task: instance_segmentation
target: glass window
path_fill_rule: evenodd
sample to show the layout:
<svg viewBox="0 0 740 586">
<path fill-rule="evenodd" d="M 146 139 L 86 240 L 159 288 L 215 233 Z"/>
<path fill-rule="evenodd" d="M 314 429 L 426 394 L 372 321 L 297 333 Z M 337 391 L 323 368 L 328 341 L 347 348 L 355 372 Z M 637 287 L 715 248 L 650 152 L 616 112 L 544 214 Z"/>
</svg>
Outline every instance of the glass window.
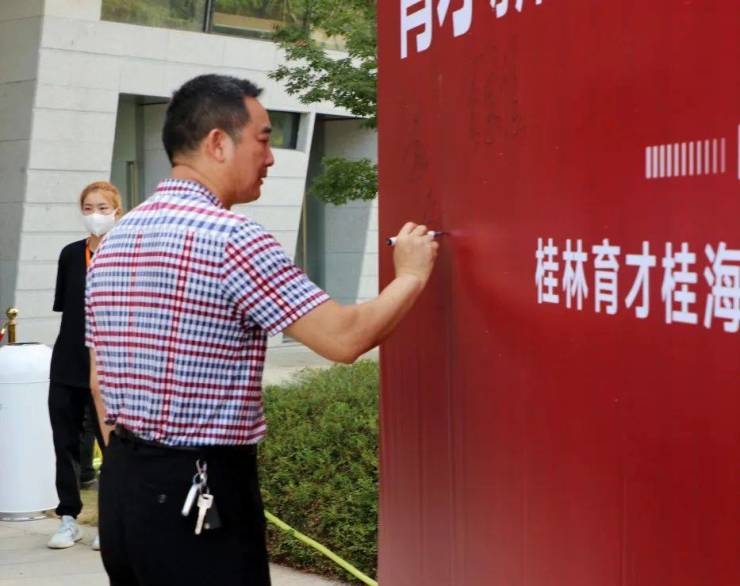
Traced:
<svg viewBox="0 0 740 586">
<path fill-rule="evenodd" d="M 259 38 L 270 38 L 275 29 L 284 24 L 289 16 L 289 2 L 281 0 L 213 0 L 214 10 L 212 20 L 212 32 Z"/>
<path fill-rule="evenodd" d="M 193 31 L 203 31 L 206 20 L 206 8 L 209 0 L 102 0 L 102 19 L 133 24 Z"/>
<path fill-rule="evenodd" d="M 269 114 L 272 127 L 271 140 L 271 146 L 275 148 L 292 149 L 296 149 L 297 145 L 298 133 L 300 121 L 300 114 L 291 112 L 269 110 Z"/>
<path fill-rule="evenodd" d="M 310 8 L 310 4 L 288 0 L 212 0 L 213 12 L 210 24 L 210 32 L 255 38 L 270 39 L 277 28 L 290 24 L 293 25 L 303 23 L 305 12 Z M 311 36 L 324 47 L 332 49 L 344 49 L 344 39 L 337 37 L 328 37 L 321 31 L 314 31 Z"/>
</svg>

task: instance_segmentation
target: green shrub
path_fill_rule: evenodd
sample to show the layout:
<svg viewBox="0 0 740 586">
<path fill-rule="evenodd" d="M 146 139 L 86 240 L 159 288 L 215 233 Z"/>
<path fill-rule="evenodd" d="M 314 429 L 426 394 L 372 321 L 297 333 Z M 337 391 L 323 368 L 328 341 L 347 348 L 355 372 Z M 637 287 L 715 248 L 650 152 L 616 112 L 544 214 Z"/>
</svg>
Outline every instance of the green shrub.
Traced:
<svg viewBox="0 0 740 586">
<path fill-rule="evenodd" d="M 264 394 L 269 436 L 260 448 L 260 474 L 265 508 L 296 529 L 321 543 L 368 575 L 375 577 L 377 560 L 378 438 L 378 365 L 371 361 L 362 361 L 350 366 L 337 366 L 321 371 L 305 371 L 291 384 L 266 388 Z M 271 558 L 278 563 L 348 580 L 350 575 L 316 551 L 270 525 L 268 530 Z"/>
</svg>

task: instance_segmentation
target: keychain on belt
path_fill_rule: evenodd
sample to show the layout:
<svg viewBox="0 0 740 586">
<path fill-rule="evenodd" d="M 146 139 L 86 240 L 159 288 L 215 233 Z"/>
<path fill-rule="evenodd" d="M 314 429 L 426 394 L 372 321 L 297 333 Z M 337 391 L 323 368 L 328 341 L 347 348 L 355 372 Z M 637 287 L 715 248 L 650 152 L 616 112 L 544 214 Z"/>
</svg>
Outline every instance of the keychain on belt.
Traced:
<svg viewBox="0 0 740 586">
<path fill-rule="evenodd" d="M 198 459 L 196 462 L 196 472 L 182 508 L 181 513 L 184 517 L 189 516 L 194 504 L 197 504 L 198 511 L 195 528 L 195 534 L 200 535 L 203 529 L 215 529 L 221 526 L 220 519 L 214 503 L 214 498 L 210 491 L 207 482 L 207 462 Z"/>
</svg>

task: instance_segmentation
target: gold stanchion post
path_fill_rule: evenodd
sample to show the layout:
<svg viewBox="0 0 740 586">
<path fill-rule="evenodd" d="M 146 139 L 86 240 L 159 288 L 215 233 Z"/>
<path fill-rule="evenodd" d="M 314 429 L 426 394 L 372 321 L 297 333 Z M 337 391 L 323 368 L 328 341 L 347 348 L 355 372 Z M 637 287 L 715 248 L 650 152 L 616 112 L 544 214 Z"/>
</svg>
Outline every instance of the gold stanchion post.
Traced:
<svg viewBox="0 0 740 586">
<path fill-rule="evenodd" d="M 18 309 L 11 307 L 6 311 L 6 315 L 8 319 L 7 325 L 8 335 L 8 344 L 16 344 L 16 319 L 18 315 Z"/>
</svg>

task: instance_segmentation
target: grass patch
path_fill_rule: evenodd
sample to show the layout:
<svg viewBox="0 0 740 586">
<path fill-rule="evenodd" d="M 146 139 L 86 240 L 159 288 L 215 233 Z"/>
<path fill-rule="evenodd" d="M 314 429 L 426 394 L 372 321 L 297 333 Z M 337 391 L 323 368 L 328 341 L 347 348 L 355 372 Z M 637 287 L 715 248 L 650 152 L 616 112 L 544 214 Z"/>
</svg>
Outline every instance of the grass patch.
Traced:
<svg viewBox="0 0 740 586">
<path fill-rule="evenodd" d="M 86 525 L 98 526 L 98 493 L 97 482 L 94 486 L 81 489 L 81 498 L 83 505 L 82 511 L 77 518 L 78 523 Z M 45 516 L 52 518 L 58 518 L 54 510 L 45 511 Z"/>
<path fill-rule="evenodd" d="M 83 505 L 82 511 L 81 512 L 77 519 L 79 523 L 88 525 L 97 526 L 98 522 L 98 496 L 97 483 L 94 487 L 82 489 L 81 492 L 81 498 Z"/>
<path fill-rule="evenodd" d="M 260 449 L 261 485 L 266 508 L 291 526 L 321 543 L 368 575 L 375 577 L 377 562 L 378 435 L 378 364 L 372 361 L 363 361 L 351 366 L 337 366 L 324 370 L 304 370 L 292 383 L 266 388 L 264 393 L 269 435 Z M 271 558 L 276 562 L 345 580 L 350 579 L 348 574 L 322 555 L 273 527 L 268 525 Z"/>
</svg>

